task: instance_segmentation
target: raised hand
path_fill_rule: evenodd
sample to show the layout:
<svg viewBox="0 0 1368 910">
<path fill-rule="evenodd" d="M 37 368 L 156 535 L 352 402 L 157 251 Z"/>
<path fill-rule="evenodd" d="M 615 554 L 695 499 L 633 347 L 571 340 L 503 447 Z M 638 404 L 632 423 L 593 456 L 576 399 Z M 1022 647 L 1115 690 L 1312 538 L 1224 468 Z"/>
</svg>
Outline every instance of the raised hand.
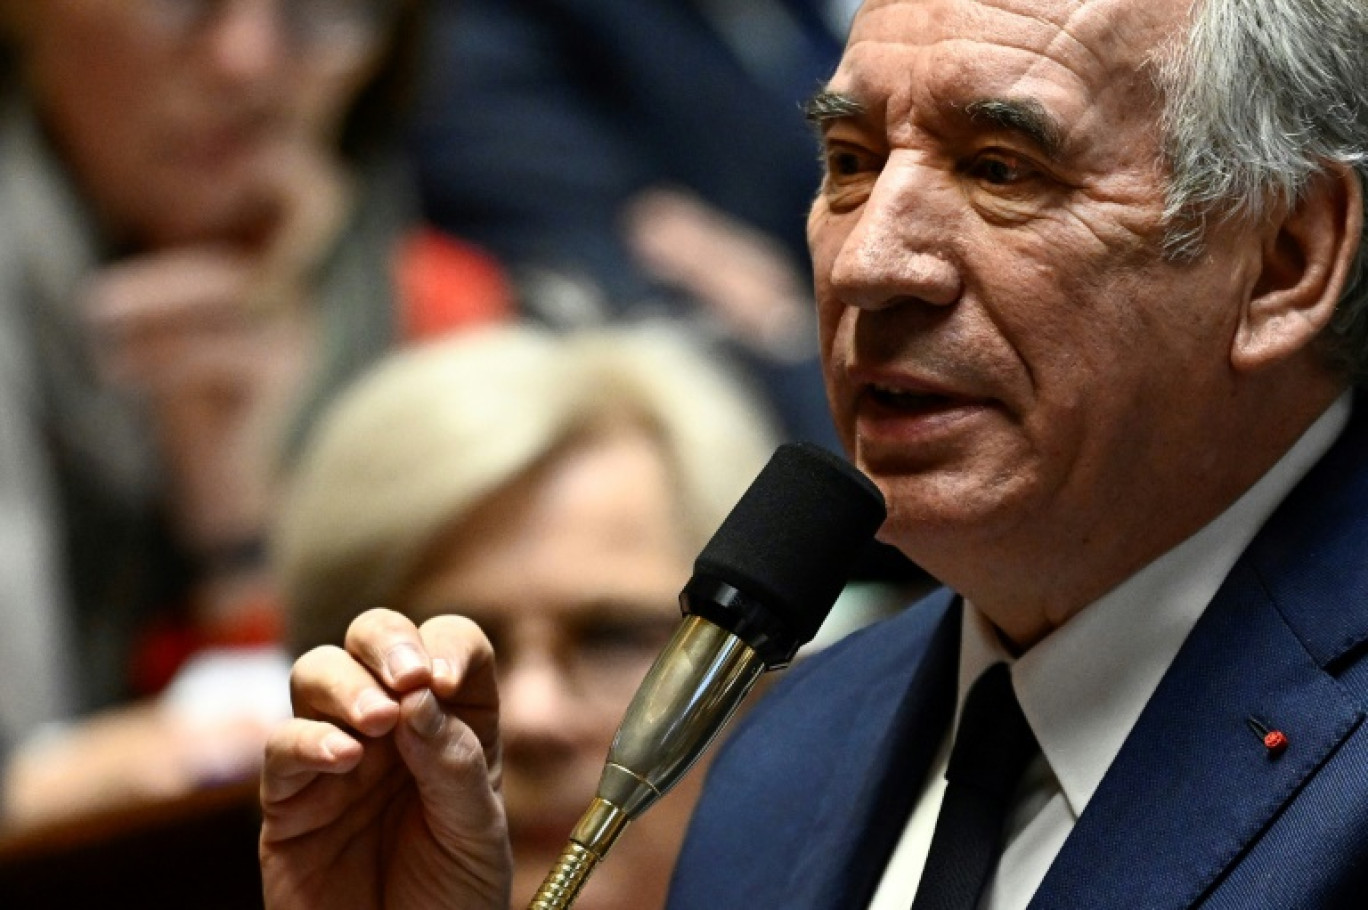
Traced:
<svg viewBox="0 0 1368 910">
<path fill-rule="evenodd" d="M 305 654 L 295 665 L 291 685 L 296 717 L 275 729 L 268 742 L 260 792 L 264 818 L 260 854 L 267 910 L 507 910 L 512 867 L 504 811 L 499 795 L 501 774 L 497 696 L 492 651 L 483 633 L 472 622 L 456 616 L 439 616 L 418 627 L 400 614 L 375 609 L 358 617 L 349 628 L 345 648 L 322 647 Z"/>
</svg>

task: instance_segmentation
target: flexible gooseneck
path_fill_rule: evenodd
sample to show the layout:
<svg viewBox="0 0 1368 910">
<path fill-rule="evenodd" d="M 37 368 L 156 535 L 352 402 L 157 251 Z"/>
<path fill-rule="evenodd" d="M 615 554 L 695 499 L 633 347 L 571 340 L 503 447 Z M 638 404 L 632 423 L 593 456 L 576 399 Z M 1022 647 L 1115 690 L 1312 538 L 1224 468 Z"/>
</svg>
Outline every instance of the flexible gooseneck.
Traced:
<svg viewBox="0 0 1368 910">
<path fill-rule="evenodd" d="M 718 734 L 766 668 L 758 653 L 729 632 L 698 616 L 687 617 L 653 666 L 633 700 L 615 738 L 593 802 L 571 834 L 567 846 L 530 905 L 533 910 L 557 910 L 569 907 L 596 864 L 602 859 L 630 821 L 640 816 L 678 781 Z"/>
<path fill-rule="evenodd" d="M 698 557 L 692 577 L 679 597 L 685 618 L 639 687 L 615 736 L 593 802 L 570 835 L 569 842 L 530 904 L 529 910 L 568 910 L 598 863 L 632 820 L 648 809 L 682 777 L 716 737 L 765 670 L 788 665 L 800 645 L 810 641 L 829 612 L 856 559 L 884 519 L 883 499 L 871 482 L 843 460 L 809 444 L 790 444 L 780 447 Z"/>
</svg>

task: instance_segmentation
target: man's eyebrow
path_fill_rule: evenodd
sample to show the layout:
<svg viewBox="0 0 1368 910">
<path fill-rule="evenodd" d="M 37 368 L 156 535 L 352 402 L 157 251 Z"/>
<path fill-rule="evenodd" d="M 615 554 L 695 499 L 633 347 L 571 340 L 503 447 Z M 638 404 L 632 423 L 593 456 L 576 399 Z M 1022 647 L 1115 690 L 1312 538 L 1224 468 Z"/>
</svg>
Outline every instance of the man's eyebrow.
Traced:
<svg viewBox="0 0 1368 910">
<path fill-rule="evenodd" d="M 1064 130 L 1061 124 L 1041 103 L 1032 99 L 991 98 L 973 101 L 963 107 L 963 113 L 974 123 L 1020 134 L 1040 148 L 1047 156 L 1054 157 L 1062 150 Z M 804 115 L 811 125 L 823 132 L 831 122 L 862 116 L 867 108 L 851 95 L 822 88 L 803 104 Z"/>
<path fill-rule="evenodd" d="M 985 124 L 994 128 L 1019 134 L 1033 143 L 1048 156 L 1056 157 L 1063 147 L 1063 128 L 1057 119 L 1039 102 L 1029 99 L 984 99 L 969 103 L 962 109 L 972 123 Z"/>
<path fill-rule="evenodd" d="M 826 89 L 822 89 L 817 92 L 803 104 L 803 112 L 810 125 L 821 131 L 834 121 L 861 116 L 865 111 L 864 105 L 847 94 Z"/>
</svg>

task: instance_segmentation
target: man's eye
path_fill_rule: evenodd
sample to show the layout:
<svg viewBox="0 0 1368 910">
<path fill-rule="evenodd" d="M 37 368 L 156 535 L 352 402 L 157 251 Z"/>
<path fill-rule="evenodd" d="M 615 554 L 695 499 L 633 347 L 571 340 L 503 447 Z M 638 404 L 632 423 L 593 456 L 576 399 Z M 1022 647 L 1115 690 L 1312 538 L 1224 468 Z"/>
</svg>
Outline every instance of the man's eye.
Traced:
<svg viewBox="0 0 1368 910">
<path fill-rule="evenodd" d="M 857 177 L 868 171 L 874 166 L 869 155 L 845 146 L 836 146 L 828 149 L 825 154 L 825 165 L 828 175 L 837 182 Z"/>
<path fill-rule="evenodd" d="M 1016 156 L 1002 153 L 987 153 L 975 157 L 966 168 L 966 172 L 969 176 L 995 186 L 1013 186 L 1039 176 L 1039 172 L 1023 159 Z"/>
<path fill-rule="evenodd" d="M 859 157 L 850 152 L 838 152 L 829 156 L 829 169 L 834 176 L 853 176 L 859 172 L 861 164 Z"/>
</svg>

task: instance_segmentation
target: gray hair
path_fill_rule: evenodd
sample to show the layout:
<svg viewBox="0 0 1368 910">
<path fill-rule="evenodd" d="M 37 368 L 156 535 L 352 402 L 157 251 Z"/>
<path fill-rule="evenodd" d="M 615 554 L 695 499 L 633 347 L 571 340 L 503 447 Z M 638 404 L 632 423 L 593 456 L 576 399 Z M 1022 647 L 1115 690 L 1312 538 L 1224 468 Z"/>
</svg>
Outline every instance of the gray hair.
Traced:
<svg viewBox="0 0 1368 910">
<path fill-rule="evenodd" d="M 666 326 L 645 324 L 560 335 L 521 324 L 474 330 L 394 354 L 367 373 L 328 410 L 304 451 L 283 504 L 273 541 L 273 563 L 287 606 L 290 645 L 297 650 L 328 642 L 339 643 L 351 618 L 369 607 L 391 605 L 440 536 L 488 498 L 576 442 L 624 426 L 641 429 L 657 440 L 674 482 L 680 542 L 691 550 L 702 547 L 765 461 L 777 441 L 765 412 L 731 374 L 708 357 L 688 336 Z"/>
<path fill-rule="evenodd" d="M 1332 164 L 1352 168 L 1363 185 L 1368 183 L 1368 5 L 1364 0 L 1194 0 L 1188 31 L 1158 55 L 1156 71 L 1163 104 L 1162 125 L 1171 181 L 1168 197 L 1166 250 L 1173 259 L 1189 259 L 1201 254 L 1205 224 L 1212 218 L 1254 219 L 1298 200 L 1314 178 Z M 1368 284 L 1363 279 L 1363 241 L 1323 345 L 1330 362 L 1356 379 L 1368 378 Z"/>
</svg>

